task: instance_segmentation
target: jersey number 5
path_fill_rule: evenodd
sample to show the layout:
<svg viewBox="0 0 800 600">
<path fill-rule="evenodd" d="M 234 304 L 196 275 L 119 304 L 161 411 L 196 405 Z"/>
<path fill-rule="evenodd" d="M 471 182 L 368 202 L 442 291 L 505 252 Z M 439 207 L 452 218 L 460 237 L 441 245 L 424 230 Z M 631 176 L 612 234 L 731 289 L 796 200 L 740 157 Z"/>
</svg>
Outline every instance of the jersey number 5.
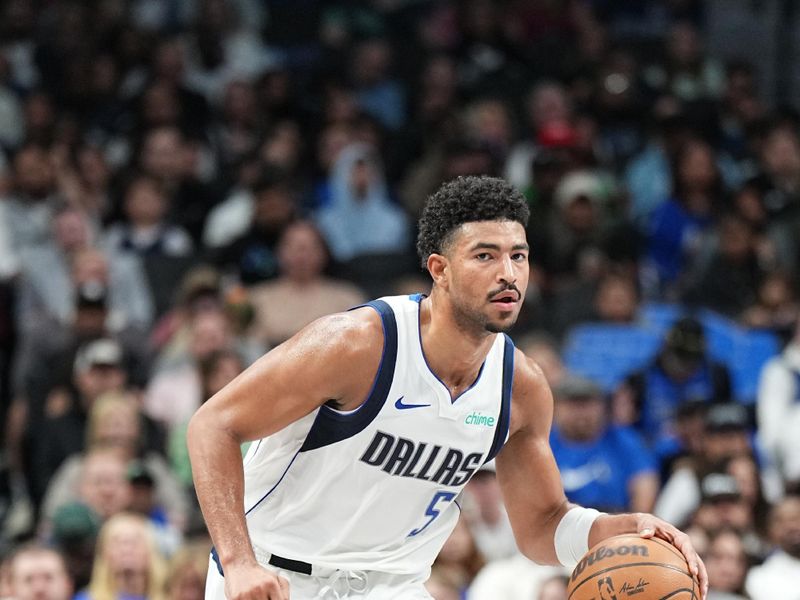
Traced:
<svg viewBox="0 0 800 600">
<path fill-rule="evenodd" d="M 410 537 L 417 535 L 427 528 L 440 514 L 440 509 L 436 508 L 440 501 L 448 502 L 451 501 L 455 498 L 456 494 L 451 492 L 438 491 L 433 497 L 425 513 L 425 515 L 429 518 L 422 527 L 413 530 L 407 535 Z"/>
</svg>

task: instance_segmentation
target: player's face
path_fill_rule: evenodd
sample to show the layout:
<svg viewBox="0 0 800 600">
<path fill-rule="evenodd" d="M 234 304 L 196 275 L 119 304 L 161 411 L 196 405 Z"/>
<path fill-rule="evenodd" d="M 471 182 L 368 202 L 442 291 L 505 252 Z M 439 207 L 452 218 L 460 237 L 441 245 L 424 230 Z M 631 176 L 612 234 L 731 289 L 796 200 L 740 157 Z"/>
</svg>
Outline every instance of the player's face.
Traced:
<svg viewBox="0 0 800 600">
<path fill-rule="evenodd" d="M 525 231 L 521 224 L 513 221 L 482 221 L 463 224 L 455 234 L 445 253 L 447 261 L 440 284 L 447 289 L 452 304 L 454 316 L 462 327 L 495 333 L 508 331 L 517 320 L 523 301 L 529 278 L 528 247 Z"/>
</svg>

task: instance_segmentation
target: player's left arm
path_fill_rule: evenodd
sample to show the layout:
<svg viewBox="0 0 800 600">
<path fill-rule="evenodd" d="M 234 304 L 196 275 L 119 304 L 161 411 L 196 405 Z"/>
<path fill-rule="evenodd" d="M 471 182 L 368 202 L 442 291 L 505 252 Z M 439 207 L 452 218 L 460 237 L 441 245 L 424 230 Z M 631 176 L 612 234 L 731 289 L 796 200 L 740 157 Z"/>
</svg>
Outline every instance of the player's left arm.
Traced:
<svg viewBox="0 0 800 600">
<path fill-rule="evenodd" d="M 510 431 L 508 440 L 496 459 L 497 476 L 518 547 L 525 556 L 537 563 L 556 565 L 560 564 L 556 549 L 556 528 L 561 536 L 573 534 L 584 539 L 572 541 L 570 546 L 587 550 L 604 539 L 620 534 L 638 534 L 644 537 L 660 537 L 675 545 L 685 556 L 692 572 L 698 578 L 704 599 L 708 583 L 704 565 L 694 549 L 688 536 L 667 522 L 645 513 L 633 513 L 614 515 L 601 514 L 587 528 L 569 518 L 559 527 L 568 511 L 576 506 L 568 502 L 563 489 L 558 468 L 549 444 L 549 437 L 553 414 L 553 397 L 540 368 L 517 349 L 515 360 Z"/>
</svg>

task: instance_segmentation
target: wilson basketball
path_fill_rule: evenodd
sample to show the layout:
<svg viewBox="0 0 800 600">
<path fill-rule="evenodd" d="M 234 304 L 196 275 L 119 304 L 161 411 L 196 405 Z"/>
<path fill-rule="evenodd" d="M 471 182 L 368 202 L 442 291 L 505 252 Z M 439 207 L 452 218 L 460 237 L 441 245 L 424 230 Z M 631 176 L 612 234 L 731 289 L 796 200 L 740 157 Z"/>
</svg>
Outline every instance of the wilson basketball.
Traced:
<svg viewBox="0 0 800 600">
<path fill-rule="evenodd" d="M 635 535 L 622 535 L 607 539 L 589 550 L 572 572 L 568 587 L 568 600 L 663 600 L 699 600 L 699 591 L 694 578 L 690 575 L 688 565 L 684 557 L 674 546 L 658 538 L 645 539 Z"/>
</svg>

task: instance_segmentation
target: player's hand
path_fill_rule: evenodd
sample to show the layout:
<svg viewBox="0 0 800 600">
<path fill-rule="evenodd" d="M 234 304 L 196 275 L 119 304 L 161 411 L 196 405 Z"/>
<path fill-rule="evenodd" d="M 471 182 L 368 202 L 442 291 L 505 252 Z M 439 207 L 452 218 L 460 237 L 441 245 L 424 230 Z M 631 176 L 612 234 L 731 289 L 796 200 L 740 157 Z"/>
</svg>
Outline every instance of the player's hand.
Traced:
<svg viewBox="0 0 800 600">
<path fill-rule="evenodd" d="M 706 599 L 708 588 L 708 577 L 705 565 L 694 548 L 688 535 L 684 533 L 669 523 L 652 515 L 644 513 L 635 514 L 637 521 L 637 530 L 640 536 L 644 538 L 658 537 L 674 545 L 686 558 L 691 574 L 698 582 L 702 600 Z"/>
<path fill-rule="evenodd" d="M 227 600 L 289 600 L 289 582 L 285 579 L 256 563 L 251 563 L 240 566 L 225 566 L 225 593 Z"/>
</svg>

